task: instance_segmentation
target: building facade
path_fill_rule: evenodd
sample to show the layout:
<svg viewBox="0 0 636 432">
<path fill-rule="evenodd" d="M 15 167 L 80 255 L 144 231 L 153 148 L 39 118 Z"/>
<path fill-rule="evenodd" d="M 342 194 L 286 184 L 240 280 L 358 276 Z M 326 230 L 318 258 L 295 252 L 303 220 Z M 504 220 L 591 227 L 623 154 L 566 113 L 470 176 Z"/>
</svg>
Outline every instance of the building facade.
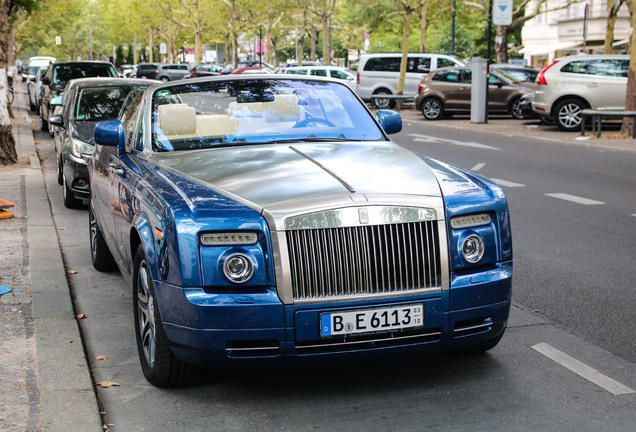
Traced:
<svg viewBox="0 0 636 432">
<path fill-rule="evenodd" d="M 547 0 L 539 7 L 544 11 L 531 20 L 527 21 L 522 30 L 523 48 L 519 50 L 528 64 L 538 67 L 545 66 L 555 59 L 562 56 L 584 52 L 591 53 L 603 53 L 606 30 L 608 18 L 607 0 L 590 0 L 574 3 L 562 9 L 551 10 L 572 2 L 567 0 Z M 631 25 L 629 12 L 627 6 L 623 5 L 619 11 L 614 30 L 614 53 L 624 52 L 627 48 L 627 40 L 630 36 Z M 528 12 L 535 10 L 536 6 L 541 0 L 532 0 L 527 7 Z M 586 5 L 588 10 L 586 21 L 585 16 Z M 588 28 L 584 39 L 585 27 Z"/>
</svg>

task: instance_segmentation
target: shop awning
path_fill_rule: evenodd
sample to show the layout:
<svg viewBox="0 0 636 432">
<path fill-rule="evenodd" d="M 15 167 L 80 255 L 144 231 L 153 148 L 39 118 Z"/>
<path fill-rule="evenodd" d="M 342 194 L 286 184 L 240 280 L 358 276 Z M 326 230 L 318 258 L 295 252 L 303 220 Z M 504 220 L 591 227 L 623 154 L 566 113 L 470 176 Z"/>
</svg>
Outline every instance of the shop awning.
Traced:
<svg viewBox="0 0 636 432">
<path fill-rule="evenodd" d="M 519 53 L 530 55 L 544 55 L 561 50 L 581 46 L 583 42 L 575 42 L 571 41 L 569 42 L 560 42 L 546 45 L 542 46 L 527 46 L 520 50 L 519 49 Z"/>
</svg>

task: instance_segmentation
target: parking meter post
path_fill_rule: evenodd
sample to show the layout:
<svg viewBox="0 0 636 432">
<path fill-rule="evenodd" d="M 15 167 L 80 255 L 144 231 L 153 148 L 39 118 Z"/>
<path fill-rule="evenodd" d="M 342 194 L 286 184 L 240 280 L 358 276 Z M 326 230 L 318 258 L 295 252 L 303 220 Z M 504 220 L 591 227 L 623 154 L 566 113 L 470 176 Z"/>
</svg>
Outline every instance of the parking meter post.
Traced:
<svg viewBox="0 0 636 432">
<path fill-rule="evenodd" d="M 488 80 L 487 76 L 488 68 L 487 59 L 476 57 L 472 58 L 471 110 L 471 123 L 487 123 L 487 109 L 486 111 Z"/>
</svg>

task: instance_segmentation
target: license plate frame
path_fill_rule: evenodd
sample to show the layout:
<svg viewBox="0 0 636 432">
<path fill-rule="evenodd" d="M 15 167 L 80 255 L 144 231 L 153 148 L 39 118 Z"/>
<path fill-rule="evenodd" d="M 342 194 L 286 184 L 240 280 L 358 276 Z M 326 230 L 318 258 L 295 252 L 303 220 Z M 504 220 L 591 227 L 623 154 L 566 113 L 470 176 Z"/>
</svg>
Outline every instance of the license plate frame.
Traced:
<svg viewBox="0 0 636 432">
<path fill-rule="evenodd" d="M 344 336 L 355 336 L 405 331 L 424 327 L 425 318 L 424 303 L 412 303 L 408 304 L 373 308 L 366 308 L 320 313 L 319 320 L 321 338 L 330 338 Z"/>
</svg>

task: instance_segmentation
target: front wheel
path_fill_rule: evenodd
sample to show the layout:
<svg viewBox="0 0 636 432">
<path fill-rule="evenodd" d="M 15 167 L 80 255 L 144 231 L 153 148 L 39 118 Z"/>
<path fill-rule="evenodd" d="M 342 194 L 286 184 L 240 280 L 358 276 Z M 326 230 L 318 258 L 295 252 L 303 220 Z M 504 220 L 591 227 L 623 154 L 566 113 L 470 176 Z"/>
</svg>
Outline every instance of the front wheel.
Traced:
<svg viewBox="0 0 636 432">
<path fill-rule="evenodd" d="M 91 260 L 93 265 L 96 270 L 103 272 L 111 271 L 117 268 L 115 260 L 106 243 L 101 230 L 94 215 L 94 213 L 91 205 L 89 205 L 89 236 L 91 255 Z"/>
<path fill-rule="evenodd" d="M 42 131 L 48 131 L 48 122 L 44 117 L 43 110 L 44 109 L 40 108 L 41 130 Z"/>
<path fill-rule="evenodd" d="M 441 101 L 435 98 L 430 98 L 425 100 L 424 100 L 421 106 L 421 111 L 424 117 L 428 120 L 438 120 L 442 118 L 444 113 L 444 109 L 443 105 Z"/>
<path fill-rule="evenodd" d="M 563 131 L 576 131 L 580 130 L 582 119 L 582 110 L 588 107 L 580 100 L 576 99 L 565 99 L 557 105 L 554 118 L 559 129 Z"/>
<path fill-rule="evenodd" d="M 169 344 L 163 325 L 157 301 L 150 269 L 143 247 L 140 245 L 137 249 L 134 262 L 133 285 L 133 304 L 137 347 L 143 373 L 146 379 L 152 384 L 158 387 L 171 387 L 184 384 L 192 379 L 194 372 L 194 366 L 182 361 L 175 356 Z"/>
</svg>

